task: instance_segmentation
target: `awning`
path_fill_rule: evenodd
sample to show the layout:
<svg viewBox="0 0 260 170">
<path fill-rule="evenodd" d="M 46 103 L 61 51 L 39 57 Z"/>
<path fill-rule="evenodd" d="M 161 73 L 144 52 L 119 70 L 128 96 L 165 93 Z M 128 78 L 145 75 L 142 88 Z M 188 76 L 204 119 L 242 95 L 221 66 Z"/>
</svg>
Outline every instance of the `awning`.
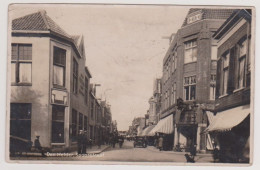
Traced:
<svg viewBox="0 0 260 170">
<path fill-rule="evenodd" d="M 154 125 L 152 125 L 148 127 L 143 130 L 141 136 L 150 136 L 148 135 L 151 130 L 156 126 Z"/>
<path fill-rule="evenodd" d="M 156 132 L 162 133 L 169 134 L 173 133 L 173 116 L 172 114 L 170 115 L 165 118 L 160 120 L 156 126 L 152 129 L 148 135 L 151 136 L 155 135 Z"/>
<path fill-rule="evenodd" d="M 209 113 L 207 113 L 209 120 L 210 124 L 206 129 L 204 132 L 217 131 L 224 131 L 231 130 L 231 129 L 239 124 L 249 115 L 250 111 L 250 105 L 246 105 L 244 106 L 240 106 L 232 109 L 226 110 L 222 112 L 217 113 L 216 116 L 213 116 L 213 114 Z M 210 116 L 211 114 L 212 116 Z"/>
</svg>

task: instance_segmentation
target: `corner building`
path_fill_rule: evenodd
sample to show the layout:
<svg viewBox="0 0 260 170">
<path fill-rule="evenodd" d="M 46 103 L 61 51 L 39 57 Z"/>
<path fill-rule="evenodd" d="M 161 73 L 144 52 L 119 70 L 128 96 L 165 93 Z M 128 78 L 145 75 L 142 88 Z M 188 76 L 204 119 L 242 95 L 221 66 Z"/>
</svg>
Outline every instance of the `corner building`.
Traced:
<svg viewBox="0 0 260 170">
<path fill-rule="evenodd" d="M 216 84 L 217 49 L 217 45 L 213 39 L 212 36 L 231 14 L 233 10 L 229 9 L 215 9 L 203 8 L 205 9 L 192 8 L 189 11 L 184 21 L 182 26 L 176 33 L 164 58 L 163 63 L 162 90 L 162 102 L 160 119 L 164 119 L 173 114 L 173 119 L 172 135 L 173 149 L 178 150 L 183 149 L 187 151 L 196 144 L 197 151 L 204 152 L 208 149 L 212 149 L 209 136 L 201 133 L 205 130 L 208 122 L 205 110 L 214 110 L 214 104 Z M 185 107 L 180 110 L 177 106 L 177 99 L 180 98 L 184 101 Z"/>
<path fill-rule="evenodd" d="M 72 36 L 68 34 L 61 28 L 47 15 L 44 10 L 12 20 L 11 54 L 11 86 L 10 109 L 10 135 L 33 141 L 35 140 L 36 136 L 40 136 L 40 142 L 43 147 L 51 151 L 61 151 L 73 149 L 77 146 L 77 136 L 80 129 L 88 130 L 89 90 L 89 83 L 91 75 L 88 69 L 85 65 L 85 56 L 83 36 Z"/>
</svg>

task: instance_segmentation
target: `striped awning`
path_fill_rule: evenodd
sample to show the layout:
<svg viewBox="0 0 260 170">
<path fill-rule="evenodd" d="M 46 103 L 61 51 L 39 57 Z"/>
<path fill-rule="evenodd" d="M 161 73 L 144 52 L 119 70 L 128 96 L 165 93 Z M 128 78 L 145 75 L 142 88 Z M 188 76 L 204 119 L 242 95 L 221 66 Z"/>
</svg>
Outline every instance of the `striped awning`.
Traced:
<svg viewBox="0 0 260 170">
<path fill-rule="evenodd" d="M 149 132 L 156 126 L 154 125 L 150 125 L 152 126 L 149 126 L 143 130 L 141 136 L 149 136 Z"/>
<path fill-rule="evenodd" d="M 209 125 L 205 130 L 204 132 L 219 131 L 226 131 L 230 130 L 234 127 L 241 123 L 250 113 L 250 105 L 244 105 L 246 106 L 241 106 L 227 110 L 218 113 L 214 116 L 212 112 L 212 114 L 207 112 L 208 117 L 210 125 L 209 123 Z"/>
<path fill-rule="evenodd" d="M 156 126 L 152 129 L 148 135 L 152 136 L 155 135 L 156 132 L 162 133 L 169 134 L 173 133 L 174 128 L 173 125 L 173 116 L 172 114 L 168 116 L 167 117 L 160 120 Z"/>
</svg>

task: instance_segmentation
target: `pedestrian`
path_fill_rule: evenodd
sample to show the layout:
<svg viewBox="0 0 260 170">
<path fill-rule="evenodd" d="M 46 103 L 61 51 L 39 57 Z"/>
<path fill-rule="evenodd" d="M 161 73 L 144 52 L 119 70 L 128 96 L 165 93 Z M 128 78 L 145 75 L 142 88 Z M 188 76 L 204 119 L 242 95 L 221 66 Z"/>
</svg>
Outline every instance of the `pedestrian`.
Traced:
<svg viewBox="0 0 260 170">
<path fill-rule="evenodd" d="M 190 154 L 191 159 L 193 159 L 195 163 L 196 149 L 197 145 L 195 144 L 191 147 Z"/>
<path fill-rule="evenodd" d="M 99 149 L 101 148 L 101 141 L 100 137 L 101 139 L 100 135 L 97 139 L 98 150 Z"/>
<path fill-rule="evenodd" d="M 93 144 L 91 137 L 89 140 L 89 147 L 91 150 L 92 146 L 92 142 Z"/>
<path fill-rule="evenodd" d="M 83 136 L 82 143 L 82 147 L 83 151 L 82 149 L 82 154 L 86 154 L 88 152 L 86 150 L 88 141 L 87 138 L 87 132 L 85 129 Z"/>
<path fill-rule="evenodd" d="M 35 149 L 41 152 L 42 156 L 46 157 L 44 156 L 46 156 L 44 152 L 45 152 L 40 143 L 40 139 L 39 141 L 40 136 L 36 136 L 36 138 L 34 142 Z"/>
<path fill-rule="evenodd" d="M 78 135 L 77 140 L 78 154 L 82 154 L 83 152 L 83 130 L 80 130 Z"/>
<path fill-rule="evenodd" d="M 160 136 L 158 142 L 158 147 L 160 151 L 163 149 L 163 136 Z"/>
</svg>

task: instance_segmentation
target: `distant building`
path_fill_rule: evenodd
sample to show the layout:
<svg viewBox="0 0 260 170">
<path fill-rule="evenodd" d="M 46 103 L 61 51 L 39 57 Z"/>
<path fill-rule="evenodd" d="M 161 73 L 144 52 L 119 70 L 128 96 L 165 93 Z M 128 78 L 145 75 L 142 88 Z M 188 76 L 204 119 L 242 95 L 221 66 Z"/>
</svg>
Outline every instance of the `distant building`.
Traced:
<svg viewBox="0 0 260 170">
<path fill-rule="evenodd" d="M 149 117 L 147 126 L 148 125 L 153 125 L 157 124 L 160 111 L 161 103 L 161 79 L 156 79 L 154 82 L 154 86 L 153 95 L 149 100 L 149 109 L 148 113 Z"/>
<path fill-rule="evenodd" d="M 161 82 L 162 86 L 162 101 L 160 119 L 170 123 L 167 125 L 159 125 L 162 126 L 172 126 L 172 123 L 166 120 L 172 118 L 169 116 L 173 115 L 173 127 L 168 127 L 168 135 L 169 143 L 171 142 L 175 149 L 181 146 L 185 147 L 188 152 L 192 146 L 196 145 L 198 151 L 205 152 L 206 150 L 207 136 L 202 134 L 207 125 L 207 116 L 204 110 L 214 110 L 214 105 L 216 82 L 217 48 L 217 44 L 213 40 L 212 36 L 231 14 L 233 10 L 231 9 L 212 9 L 206 8 L 202 9 L 198 8 L 193 8 L 189 10 L 181 28 L 177 31 L 163 60 L 163 74 Z M 177 107 L 177 98 L 182 98 L 186 107 L 180 108 Z"/>
<path fill-rule="evenodd" d="M 206 131 L 210 132 L 215 138 L 215 142 L 216 146 L 219 146 L 220 152 L 220 162 L 232 162 L 249 163 L 250 147 L 250 103 L 251 59 L 252 55 L 251 38 L 251 10 L 241 9 L 234 12 L 215 33 L 214 37 L 217 41 L 218 46 L 217 65 L 216 101 L 216 106 L 214 112 L 216 116 L 211 115 L 211 121 Z"/>
</svg>

